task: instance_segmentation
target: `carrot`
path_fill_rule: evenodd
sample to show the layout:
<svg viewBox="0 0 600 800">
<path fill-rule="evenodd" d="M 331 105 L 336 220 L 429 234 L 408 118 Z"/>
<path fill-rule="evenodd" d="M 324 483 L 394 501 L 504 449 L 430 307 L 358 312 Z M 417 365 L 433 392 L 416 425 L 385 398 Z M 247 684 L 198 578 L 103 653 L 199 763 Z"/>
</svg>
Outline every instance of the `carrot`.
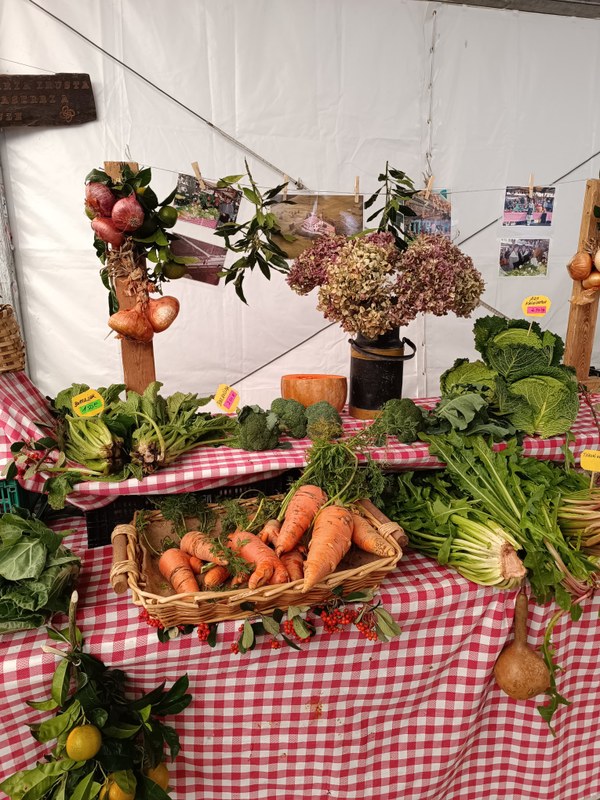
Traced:
<svg viewBox="0 0 600 800">
<path fill-rule="evenodd" d="M 312 523 L 317 513 L 327 500 L 326 494 L 317 486 L 307 484 L 300 487 L 291 498 L 285 512 L 285 517 L 277 541 L 275 551 L 278 556 L 293 549 L 299 542 Z"/>
<path fill-rule="evenodd" d="M 159 559 L 158 564 L 160 572 L 169 582 L 177 594 L 188 592 L 197 592 L 199 587 L 189 562 L 189 556 L 177 548 L 171 548 L 163 552 Z"/>
<path fill-rule="evenodd" d="M 352 515 L 347 509 L 336 505 L 332 505 L 324 508 L 319 512 L 314 523 L 308 554 L 304 567 L 304 581 L 302 591 L 306 592 L 321 580 L 334 571 L 350 547 L 353 526 Z"/>
<path fill-rule="evenodd" d="M 203 588 L 206 590 L 211 590 L 219 587 L 226 581 L 230 574 L 226 567 L 220 565 L 216 565 L 203 574 Z"/>
<path fill-rule="evenodd" d="M 189 557 L 190 566 L 195 575 L 201 574 L 203 563 L 202 561 L 194 556 Z"/>
<path fill-rule="evenodd" d="M 201 560 L 225 566 L 227 565 L 227 561 L 214 555 L 212 551 L 212 546 L 204 534 L 198 531 L 189 531 L 183 537 L 180 542 L 180 549 L 184 552 Z"/>
<path fill-rule="evenodd" d="M 248 581 L 248 588 L 253 589 L 267 583 L 273 578 L 273 583 L 286 583 L 290 580 L 287 571 L 275 553 L 255 535 L 249 532 L 237 530 L 229 536 L 229 546 L 248 562 L 256 565 Z"/>
<path fill-rule="evenodd" d="M 265 543 L 275 546 L 278 538 L 281 527 L 281 522 L 276 519 L 271 519 L 265 523 L 262 529 L 258 534 L 259 538 Z"/>
<path fill-rule="evenodd" d="M 302 580 L 304 573 L 304 559 L 302 554 L 299 549 L 294 548 L 291 552 L 282 554 L 281 561 L 287 569 L 289 575 L 290 581 Z"/>
<path fill-rule="evenodd" d="M 352 541 L 356 546 L 365 551 L 371 553 L 384 557 L 393 556 L 395 551 L 369 522 L 359 514 L 353 513 L 352 518 L 353 522 Z"/>
</svg>

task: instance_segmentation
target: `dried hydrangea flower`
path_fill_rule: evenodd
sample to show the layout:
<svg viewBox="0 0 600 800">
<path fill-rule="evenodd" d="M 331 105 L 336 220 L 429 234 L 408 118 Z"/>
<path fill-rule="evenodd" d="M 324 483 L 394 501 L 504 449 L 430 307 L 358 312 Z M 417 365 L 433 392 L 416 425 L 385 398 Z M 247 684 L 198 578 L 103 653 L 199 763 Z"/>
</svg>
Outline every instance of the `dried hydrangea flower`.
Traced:
<svg viewBox="0 0 600 800">
<path fill-rule="evenodd" d="M 319 237 L 311 247 L 303 251 L 294 261 L 286 279 L 289 286 L 299 294 L 304 295 L 326 282 L 328 277 L 328 265 L 334 262 L 340 250 L 346 243 L 346 237 L 339 235 L 331 237 Z"/>
</svg>

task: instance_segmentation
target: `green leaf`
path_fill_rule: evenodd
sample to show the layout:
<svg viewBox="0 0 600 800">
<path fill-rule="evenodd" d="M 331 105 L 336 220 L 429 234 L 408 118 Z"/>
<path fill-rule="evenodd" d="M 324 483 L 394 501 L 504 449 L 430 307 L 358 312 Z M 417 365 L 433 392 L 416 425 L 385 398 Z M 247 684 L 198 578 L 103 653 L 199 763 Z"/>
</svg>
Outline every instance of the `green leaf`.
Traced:
<svg viewBox="0 0 600 800">
<path fill-rule="evenodd" d="M 27 704 L 32 708 L 36 710 L 45 711 L 49 711 L 54 710 L 59 706 L 54 699 L 50 699 L 43 701 L 27 701 Z"/>
<path fill-rule="evenodd" d="M 128 794 L 135 794 L 137 783 L 135 776 L 132 770 L 118 770 L 113 773 L 112 777 L 122 790 Z"/>
<path fill-rule="evenodd" d="M 378 625 L 387 637 L 393 638 L 401 633 L 401 629 L 392 617 L 385 609 L 379 607 L 374 610 Z"/>
<path fill-rule="evenodd" d="M 271 616 L 265 615 L 261 615 L 263 625 L 266 632 L 274 636 L 278 635 L 280 631 L 280 626 L 278 622 Z"/>
<path fill-rule="evenodd" d="M 89 713 L 90 720 L 94 724 L 99 728 L 104 728 L 105 725 L 108 719 L 108 712 L 102 708 L 98 707 L 92 709 Z"/>
<path fill-rule="evenodd" d="M 284 634 L 281 635 L 283 639 L 289 647 L 298 651 L 302 649 L 294 642 Z"/>
<path fill-rule="evenodd" d="M 47 555 L 46 547 L 38 540 L 20 541 L 0 549 L 0 576 L 7 580 L 14 581 L 30 578 L 38 578 L 45 567 Z"/>
<path fill-rule="evenodd" d="M 118 725 L 106 726 L 103 730 L 103 736 L 105 736 L 117 739 L 128 739 L 133 737 L 139 731 L 141 724 L 136 725 L 124 723 L 119 723 Z"/>
<path fill-rule="evenodd" d="M 255 635 L 252 626 L 248 620 L 245 620 L 242 633 L 241 640 L 241 646 L 246 650 L 250 649 L 254 643 L 255 639 Z"/>
<path fill-rule="evenodd" d="M 55 671 L 52 682 L 51 693 L 52 698 L 58 706 L 62 706 L 67 698 L 70 682 L 70 662 L 64 658 L 58 665 Z"/>
<path fill-rule="evenodd" d="M 92 800 L 99 792 L 101 788 L 101 784 L 94 781 L 94 771 L 91 771 L 77 784 L 70 797 L 70 800 Z"/>
<path fill-rule="evenodd" d="M 296 617 L 308 611 L 310 607 L 308 606 L 292 606 L 294 605 L 288 607 L 287 614 L 287 619 L 292 620 Z"/>
<path fill-rule="evenodd" d="M 161 206 L 165 206 L 170 204 L 173 200 L 174 199 L 177 192 L 177 187 L 175 187 L 172 191 L 163 201 L 158 204 Z"/>
<path fill-rule="evenodd" d="M 57 738 L 64 732 L 73 727 L 81 714 L 81 707 L 79 702 L 75 701 L 66 711 L 59 715 L 43 722 L 38 725 L 30 725 L 34 737 L 40 742 L 46 742 L 51 741 Z"/>
<path fill-rule="evenodd" d="M 312 631 L 303 618 L 299 616 L 293 617 L 293 625 L 295 633 L 301 638 L 304 639 L 310 638 Z"/>
<path fill-rule="evenodd" d="M 0 789 L 14 800 L 39 800 L 53 785 L 61 780 L 65 772 L 77 763 L 70 759 L 62 759 L 64 760 L 41 763 L 31 769 L 19 771 L 0 783 Z"/>
<path fill-rule="evenodd" d="M 143 187 L 147 186 L 150 182 L 152 177 L 152 172 L 150 167 L 141 170 L 137 173 L 136 177 L 136 181 L 139 187 Z"/>
<path fill-rule="evenodd" d="M 157 784 L 146 776 L 142 776 L 143 796 L 145 800 L 171 800 L 170 795 Z"/>
</svg>

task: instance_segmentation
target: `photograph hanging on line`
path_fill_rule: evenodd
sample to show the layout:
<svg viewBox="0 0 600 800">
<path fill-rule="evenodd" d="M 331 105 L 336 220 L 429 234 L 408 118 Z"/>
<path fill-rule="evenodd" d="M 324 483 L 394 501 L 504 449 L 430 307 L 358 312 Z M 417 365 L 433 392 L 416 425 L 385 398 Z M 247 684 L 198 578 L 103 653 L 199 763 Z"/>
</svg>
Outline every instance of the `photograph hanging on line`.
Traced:
<svg viewBox="0 0 600 800">
<path fill-rule="evenodd" d="M 233 187 L 217 188 L 216 184 L 205 180 L 203 189 L 196 177 L 179 173 L 176 192 L 173 202 L 179 213 L 179 219 L 198 225 L 215 229 L 219 223 L 232 222 L 236 220 L 242 195 L 240 191 Z"/>
<path fill-rule="evenodd" d="M 192 257 L 197 261 L 186 265 L 187 271 L 183 277 L 212 285 L 218 285 L 220 280 L 219 273 L 224 267 L 227 253 L 227 249 L 214 244 L 177 233 L 175 238 L 171 243 L 171 250 L 175 256 Z"/>
<path fill-rule="evenodd" d="M 545 277 L 547 273 L 549 248 L 550 239 L 501 239 L 500 245 L 499 272 L 502 277 Z"/>
<path fill-rule="evenodd" d="M 550 226 L 552 222 L 555 196 L 555 187 L 532 187 L 531 195 L 529 186 L 507 186 L 505 194 L 504 207 L 502 224 L 508 226 L 518 225 L 529 226 Z"/>
<path fill-rule="evenodd" d="M 294 240 L 289 242 L 280 235 L 276 234 L 272 238 L 290 259 L 295 259 L 318 238 L 339 235 L 351 236 L 363 230 L 363 196 L 359 195 L 357 204 L 354 195 L 287 194 L 288 203 L 283 203 L 283 196 L 278 196 L 270 209 L 277 219 L 283 234 L 294 237 Z"/>
<path fill-rule="evenodd" d="M 428 198 L 424 190 L 418 193 L 404 203 L 415 212 L 415 216 L 404 216 L 404 224 L 406 232 L 415 235 L 422 233 L 443 235 L 450 240 L 451 236 L 451 202 L 448 200 L 446 190 L 431 192 Z"/>
</svg>

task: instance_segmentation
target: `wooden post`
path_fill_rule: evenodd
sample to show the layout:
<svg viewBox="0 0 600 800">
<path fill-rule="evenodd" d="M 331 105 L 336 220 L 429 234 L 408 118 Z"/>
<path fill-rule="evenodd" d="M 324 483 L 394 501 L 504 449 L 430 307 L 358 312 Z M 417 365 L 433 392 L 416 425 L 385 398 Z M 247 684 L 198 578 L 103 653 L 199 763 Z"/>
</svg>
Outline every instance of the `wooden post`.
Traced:
<svg viewBox="0 0 600 800">
<path fill-rule="evenodd" d="M 150 383 L 156 380 L 153 346 L 152 342 L 147 343 L 139 342 L 125 338 L 121 338 L 121 352 L 125 383 L 127 388 L 141 394 Z M 136 306 L 136 297 L 125 293 L 128 283 L 126 278 L 116 278 L 115 283 L 115 289 L 120 309 L 128 309 Z M 113 181 L 119 181 L 121 176 L 121 166 L 125 163 L 135 172 L 140 168 L 136 162 L 104 162 L 104 169 Z M 145 260 L 142 265 L 145 270 Z"/>
<path fill-rule="evenodd" d="M 574 367 L 576 371 L 578 380 L 585 383 L 590 388 L 597 388 L 598 379 L 589 380 L 589 372 L 593 347 L 598 310 L 599 292 L 595 295 L 591 303 L 580 305 L 573 302 L 584 292 L 580 281 L 573 281 L 573 288 L 565 346 L 564 363 Z M 584 200 L 578 246 L 578 250 L 584 250 L 589 240 L 597 240 L 599 232 L 598 224 L 599 220 L 594 215 L 594 206 L 600 206 L 600 179 L 587 180 Z"/>
</svg>

